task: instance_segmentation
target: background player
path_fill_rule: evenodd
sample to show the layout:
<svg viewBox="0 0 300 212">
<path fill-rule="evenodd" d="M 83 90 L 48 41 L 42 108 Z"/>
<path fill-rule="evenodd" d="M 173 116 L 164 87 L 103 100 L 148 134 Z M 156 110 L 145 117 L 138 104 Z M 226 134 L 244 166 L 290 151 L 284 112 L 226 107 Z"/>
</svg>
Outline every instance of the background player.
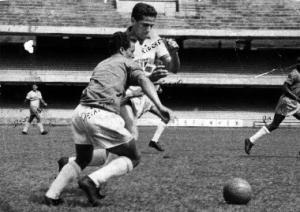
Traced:
<svg viewBox="0 0 300 212">
<path fill-rule="evenodd" d="M 32 90 L 29 92 L 27 94 L 24 102 L 26 103 L 30 102 L 30 108 L 29 106 L 30 114 L 29 119 L 26 121 L 24 127 L 22 131 L 23 134 L 27 134 L 28 133 L 28 129 L 32 121 L 33 121 L 35 117 L 37 121 L 37 125 L 39 128 L 40 132 L 42 135 L 46 135 L 48 132 L 44 130 L 43 124 L 41 120 L 41 115 L 40 115 L 42 110 L 40 106 L 41 104 L 42 103 L 46 108 L 47 104 L 44 100 L 43 100 L 41 92 L 37 90 L 38 88 L 39 87 L 35 84 L 32 85 Z"/>
<path fill-rule="evenodd" d="M 270 133 L 274 130 L 278 128 L 281 123 L 285 118 L 285 117 L 293 115 L 296 119 L 300 120 L 300 77 L 299 70 L 300 72 L 300 58 L 297 58 L 296 68 L 289 73 L 287 78 L 283 85 L 283 93 L 280 98 L 275 109 L 275 114 L 272 122 L 268 125 L 263 127 L 257 131 L 254 135 L 249 138 L 245 138 L 245 153 L 250 154 L 251 149 L 256 141 L 263 136 Z"/>
<path fill-rule="evenodd" d="M 155 104 L 163 116 L 167 118 L 171 116 L 171 111 L 161 104 L 154 86 L 151 82 L 145 75 L 140 66 L 132 60 L 134 48 L 134 43 L 130 41 L 126 33 L 119 32 L 114 34 L 112 40 L 110 48 L 113 53 L 112 56 L 98 64 L 93 73 L 89 84 L 82 94 L 79 104 L 75 110 L 72 120 L 73 135 L 75 143 L 76 155 L 75 161 L 70 161 L 63 167 L 45 195 L 46 204 L 51 205 L 57 205 L 61 203 L 60 195 L 65 186 L 72 180 L 78 178 L 80 173 L 90 162 L 93 156 L 93 152 L 94 146 L 99 146 L 111 153 L 119 156 L 109 162 L 98 170 L 83 178 L 78 181 L 79 186 L 86 194 L 91 204 L 94 206 L 100 205 L 99 198 L 98 188 L 109 179 L 114 176 L 120 176 L 129 172 L 139 164 L 140 157 L 136 147 L 134 138 L 125 128 L 125 124 L 120 115 L 120 106 L 121 100 L 129 83 L 140 85 L 143 89 L 143 91 Z M 104 161 L 108 154 L 104 152 L 103 156 Z"/>
</svg>

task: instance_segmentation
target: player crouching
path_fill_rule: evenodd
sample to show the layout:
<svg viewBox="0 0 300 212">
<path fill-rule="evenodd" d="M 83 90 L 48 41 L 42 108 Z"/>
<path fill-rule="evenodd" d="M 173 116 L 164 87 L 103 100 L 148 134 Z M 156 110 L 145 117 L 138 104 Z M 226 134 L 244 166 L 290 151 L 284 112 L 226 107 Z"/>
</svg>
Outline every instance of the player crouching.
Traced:
<svg viewBox="0 0 300 212">
<path fill-rule="evenodd" d="M 134 43 L 130 41 L 126 33 L 118 32 L 113 35 L 110 44 L 110 49 L 113 55 L 97 65 L 91 77 L 89 85 L 85 88 L 80 99 L 80 103 L 75 110 L 72 119 L 72 128 L 73 138 L 75 143 L 76 157 L 75 161 L 70 161 L 63 167 L 45 195 L 45 202 L 49 205 L 57 205 L 61 203 L 60 195 L 64 188 L 73 180 L 79 178 L 81 171 L 92 161 L 94 147 L 101 147 L 103 151 L 102 158 L 106 161 L 109 152 L 118 156 L 107 163 L 96 171 L 87 176 L 85 176 L 78 181 L 79 186 L 85 193 L 90 203 L 94 206 L 100 205 L 99 196 L 99 188 L 111 178 L 115 176 L 121 176 L 129 172 L 139 164 L 140 157 L 133 137 L 125 127 L 125 123 L 120 114 L 120 104 L 126 89 L 130 84 L 141 86 L 144 92 L 153 102 L 164 117 L 170 118 L 171 114 L 170 110 L 161 104 L 153 84 L 145 75 L 141 67 L 133 61 Z"/>
<path fill-rule="evenodd" d="M 283 93 L 281 96 L 275 109 L 275 114 L 272 122 L 268 125 L 263 127 L 259 130 L 252 136 L 250 138 L 246 138 L 245 141 L 244 146 L 246 154 L 250 154 L 250 152 L 256 141 L 263 136 L 270 133 L 274 130 L 278 128 L 281 123 L 285 118 L 285 117 L 293 115 L 296 119 L 300 120 L 300 72 L 299 74 L 300 68 L 300 58 L 297 58 L 296 68 L 291 71 L 283 85 Z"/>
</svg>

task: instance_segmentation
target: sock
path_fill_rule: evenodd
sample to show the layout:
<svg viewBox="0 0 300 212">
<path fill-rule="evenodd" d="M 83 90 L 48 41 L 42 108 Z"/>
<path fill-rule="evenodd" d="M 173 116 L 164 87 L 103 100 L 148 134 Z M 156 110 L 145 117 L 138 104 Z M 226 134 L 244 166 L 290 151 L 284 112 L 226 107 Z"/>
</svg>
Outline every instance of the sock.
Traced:
<svg viewBox="0 0 300 212">
<path fill-rule="evenodd" d="M 120 176 L 132 171 L 133 167 L 132 161 L 128 158 L 124 156 L 122 156 L 113 160 L 98 170 L 90 174 L 89 176 L 93 181 L 96 185 L 98 188 L 100 185 L 100 184 L 105 182 L 112 177 L 116 176 Z"/>
<path fill-rule="evenodd" d="M 158 141 L 164 130 L 167 126 L 165 123 L 161 122 L 157 125 L 157 126 L 156 130 L 152 139 L 151 140 L 151 141 L 158 142 Z"/>
<path fill-rule="evenodd" d="M 64 166 L 56 178 L 51 185 L 46 194 L 46 196 L 53 199 L 57 199 L 59 198 L 61 193 L 66 186 L 73 180 L 79 177 L 80 173 L 81 173 L 81 169 L 77 164 L 76 162 L 72 161 L 69 162 L 69 163 Z"/>
<path fill-rule="evenodd" d="M 112 154 L 110 153 L 109 153 L 104 149 L 95 149 L 93 152 L 93 156 L 91 161 L 88 166 L 101 166 L 105 164 L 108 159 L 109 158 L 111 158 L 108 156 Z M 69 160 L 67 161 L 75 161 L 76 157 L 72 156 L 74 157 L 69 157 Z"/>
<path fill-rule="evenodd" d="M 25 125 L 23 129 L 23 132 L 27 132 L 30 125 L 30 123 L 29 122 L 25 122 Z"/>
<path fill-rule="evenodd" d="M 44 132 L 44 128 L 42 123 L 40 121 L 39 123 L 37 123 L 38 128 L 39 127 L 41 133 Z"/>
<path fill-rule="evenodd" d="M 270 133 L 268 129 L 264 126 L 256 132 L 253 136 L 248 139 L 253 143 L 261 137 L 265 135 Z"/>
</svg>

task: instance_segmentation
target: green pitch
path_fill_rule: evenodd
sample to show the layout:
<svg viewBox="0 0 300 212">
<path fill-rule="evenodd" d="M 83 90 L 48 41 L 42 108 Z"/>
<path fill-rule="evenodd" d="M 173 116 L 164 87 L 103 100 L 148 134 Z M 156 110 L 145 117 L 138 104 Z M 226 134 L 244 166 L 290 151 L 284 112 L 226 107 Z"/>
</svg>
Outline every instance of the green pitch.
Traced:
<svg viewBox="0 0 300 212">
<path fill-rule="evenodd" d="M 272 134 L 263 138 L 253 149 L 250 156 L 245 155 L 243 148 L 243 139 L 253 133 L 256 129 L 218 128 L 168 128 L 160 140 L 165 144 L 167 151 L 160 154 L 146 145 L 154 132 L 154 128 L 140 128 L 140 138 L 138 145 L 142 155 L 141 164 L 132 172 L 124 177 L 112 179 L 108 185 L 106 198 L 102 200 L 103 204 L 99 209 L 90 207 L 82 191 L 77 188 L 76 182 L 72 183 L 63 194 L 65 203 L 61 206 L 51 208 L 42 204 L 42 197 L 57 173 L 57 166 L 56 161 L 59 157 L 74 154 L 71 132 L 68 127 L 51 127 L 48 136 L 41 136 L 36 128 L 32 128 L 28 136 L 21 136 L 21 127 L 1 126 L 0 131 L 1 144 L 0 151 L 0 211 L 62 211 L 141 211 L 204 211 L 300 211 L 299 196 L 300 168 L 300 159 L 297 155 L 300 149 L 299 134 L 299 129 L 280 129 Z M 239 177 L 247 180 L 252 187 L 254 195 L 249 204 L 245 206 L 227 205 L 222 196 L 222 189 L 225 182 L 232 177 Z M 88 168 L 85 173 L 94 170 L 94 168 Z"/>
</svg>

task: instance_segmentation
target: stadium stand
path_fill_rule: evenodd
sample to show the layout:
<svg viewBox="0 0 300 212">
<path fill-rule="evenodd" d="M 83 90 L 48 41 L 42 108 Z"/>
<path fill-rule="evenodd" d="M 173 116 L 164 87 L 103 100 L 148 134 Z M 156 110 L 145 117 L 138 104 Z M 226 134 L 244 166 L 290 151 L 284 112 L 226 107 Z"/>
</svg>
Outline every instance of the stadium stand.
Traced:
<svg viewBox="0 0 300 212">
<path fill-rule="evenodd" d="M 263 1 L 257 0 L 250 1 L 230 0 L 146 0 L 148 4 L 159 5 L 159 14 L 156 28 L 157 32 L 163 36 L 176 38 L 182 47 L 180 53 L 182 64 L 181 71 L 176 75 L 170 75 L 164 81 L 166 87 L 198 86 L 207 87 L 225 87 L 280 88 L 287 72 L 284 68 L 290 66 L 299 53 L 300 21 L 300 2 L 295 0 L 267 0 Z M 25 85 L 35 81 L 51 85 L 84 85 L 89 79 L 90 72 L 97 62 L 105 57 L 106 38 L 117 30 L 123 30 L 129 25 L 130 19 L 129 8 L 138 1 L 132 0 L 90 0 L 84 1 L 70 0 L 66 1 L 36 0 L 25 1 L 19 0 L 0 1 L 0 84 L 5 85 Z M 36 53 L 31 55 L 23 50 L 23 42 L 29 36 L 36 41 Z M 264 77 L 254 78 L 259 74 L 269 71 L 275 68 L 279 70 Z"/>
</svg>

